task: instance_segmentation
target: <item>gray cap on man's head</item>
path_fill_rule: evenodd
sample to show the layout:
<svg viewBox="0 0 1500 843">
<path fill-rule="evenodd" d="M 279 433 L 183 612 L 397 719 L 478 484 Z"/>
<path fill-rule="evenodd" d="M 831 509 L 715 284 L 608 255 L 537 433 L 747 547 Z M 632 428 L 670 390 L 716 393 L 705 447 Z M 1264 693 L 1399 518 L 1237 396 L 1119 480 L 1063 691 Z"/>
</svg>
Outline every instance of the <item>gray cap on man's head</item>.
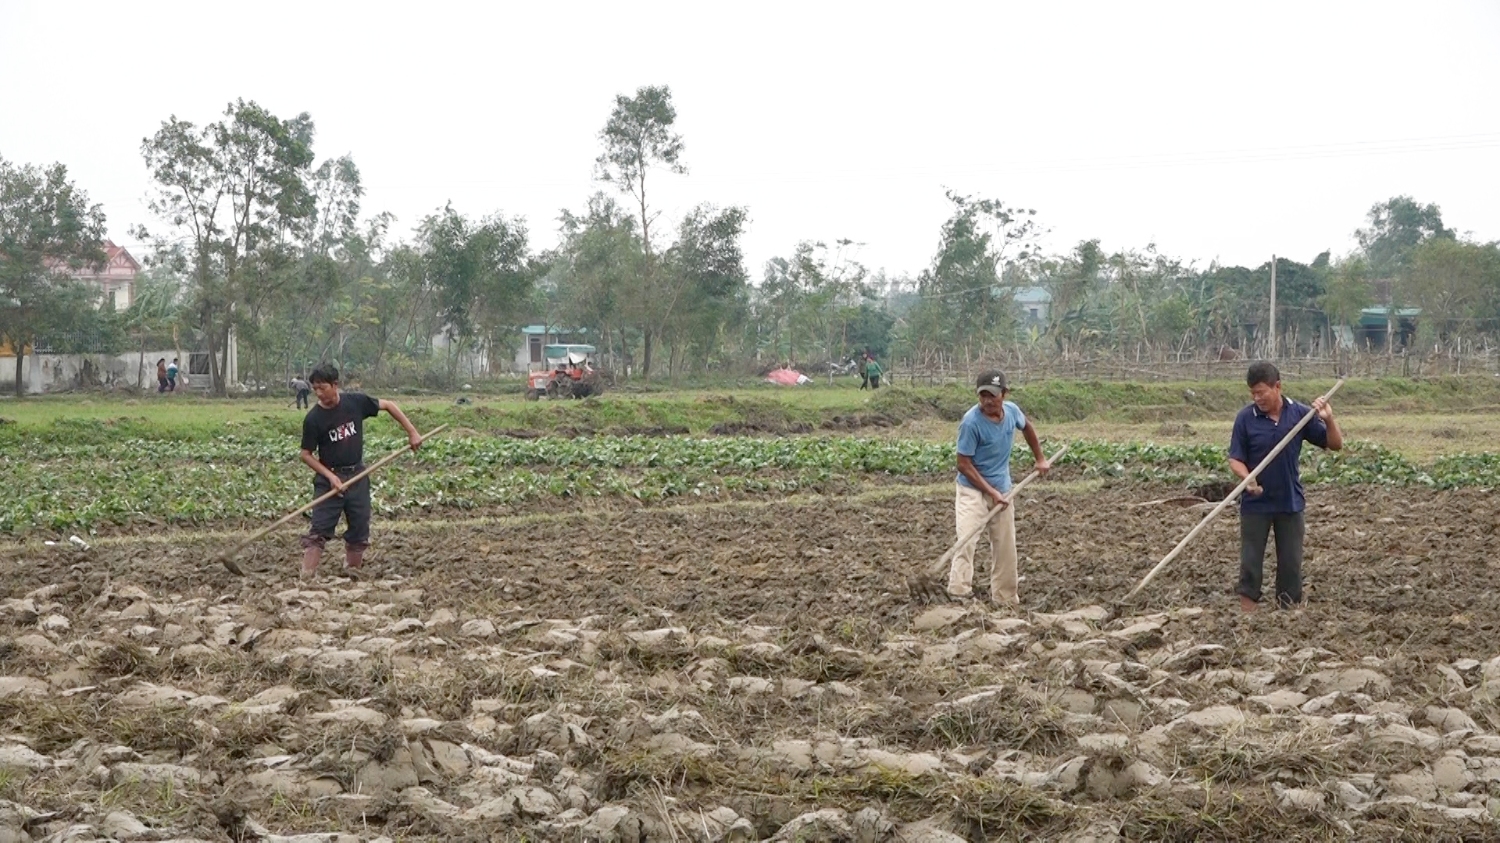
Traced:
<svg viewBox="0 0 1500 843">
<path fill-rule="evenodd" d="M 1007 389 L 1005 374 L 997 370 L 990 370 L 979 375 L 976 382 L 976 387 L 979 392 L 989 392 L 996 395 L 1002 395 Z"/>
</svg>

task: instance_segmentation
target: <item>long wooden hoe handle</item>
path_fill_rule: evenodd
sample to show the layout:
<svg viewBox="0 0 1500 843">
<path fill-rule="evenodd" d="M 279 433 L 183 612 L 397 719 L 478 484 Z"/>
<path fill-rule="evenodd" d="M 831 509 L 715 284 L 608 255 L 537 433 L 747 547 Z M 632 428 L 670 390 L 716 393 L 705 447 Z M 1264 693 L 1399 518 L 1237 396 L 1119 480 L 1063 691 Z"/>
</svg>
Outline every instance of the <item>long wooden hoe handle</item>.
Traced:
<svg viewBox="0 0 1500 843">
<path fill-rule="evenodd" d="M 1121 603 L 1129 602 L 1138 593 L 1167 565 L 1212 521 L 1225 509 L 1240 496 L 1243 491 L 1294 439 L 1316 414 L 1315 410 L 1305 415 L 1252 471 L 1212 510 L 1147 574 L 1135 588 L 1121 599 Z M 1345 383 L 1341 377 L 1321 398 L 1326 401 Z"/>
<path fill-rule="evenodd" d="M 339 490 L 331 490 L 312 501 L 290 512 L 273 523 L 261 529 L 230 550 L 220 554 L 218 560 L 234 573 L 241 573 L 232 557 L 257 540 L 319 504 L 334 497 L 339 494 Z M 390 453 L 343 483 L 346 488 L 364 479 L 383 466 L 396 459 L 411 449 L 409 443 Z M 420 437 L 419 444 L 446 428 L 448 424 L 443 424 L 429 431 Z"/>
<path fill-rule="evenodd" d="M 946 568 L 959 550 L 975 540 L 995 516 L 1008 507 L 992 506 L 982 522 L 961 538 L 928 569 L 929 576 L 937 576 Z M 1013 487 L 1008 497 L 1013 502 L 1022 488 L 1031 481 L 1039 476 L 1039 471 L 1033 470 Z M 1049 464 L 1055 465 L 1072 445 L 1065 445 L 1049 458 Z"/>
</svg>

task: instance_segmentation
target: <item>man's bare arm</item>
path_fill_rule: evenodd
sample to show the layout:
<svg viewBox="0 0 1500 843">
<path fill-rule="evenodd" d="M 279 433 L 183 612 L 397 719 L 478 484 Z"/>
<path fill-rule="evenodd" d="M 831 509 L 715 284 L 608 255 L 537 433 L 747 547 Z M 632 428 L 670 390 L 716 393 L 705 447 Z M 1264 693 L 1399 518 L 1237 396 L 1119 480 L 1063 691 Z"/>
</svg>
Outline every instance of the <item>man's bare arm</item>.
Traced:
<svg viewBox="0 0 1500 843">
<path fill-rule="evenodd" d="M 403 428 L 408 434 L 410 447 L 414 451 L 418 450 L 422 441 L 422 437 L 414 425 L 399 407 L 393 402 L 381 398 L 378 403 L 380 409 L 390 414 Z"/>
<path fill-rule="evenodd" d="M 1035 429 L 1029 418 L 1022 430 L 1023 435 L 1032 453 L 1036 469 L 1039 474 L 1045 475 L 1050 469 L 1050 461 L 1046 458 L 1041 446 Z"/>
<path fill-rule="evenodd" d="M 301 460 L 316 473 L 320 474 L 329 480 L 334 489 L 343 492 L 343 483 L 338 475 L 324 465 L 309 450 L 303 449 L 299 452 Z"/>
<path fill-rule="evenodd" d="M 992 506 L 1008 506 L 1009 502 L 1003 494 L 991 484 L 978 472 L 970 456 L 958 455 L 958 470 L 971 483 L 973 487 L 993 500 Z"/>
</svg>

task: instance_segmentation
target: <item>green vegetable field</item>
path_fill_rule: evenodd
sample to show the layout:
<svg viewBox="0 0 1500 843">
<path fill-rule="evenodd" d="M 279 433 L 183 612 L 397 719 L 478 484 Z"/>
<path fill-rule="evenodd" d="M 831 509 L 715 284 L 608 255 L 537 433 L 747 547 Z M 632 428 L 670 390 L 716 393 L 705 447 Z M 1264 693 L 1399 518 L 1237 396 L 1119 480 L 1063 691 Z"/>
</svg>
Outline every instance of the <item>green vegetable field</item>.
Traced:
<svg viewBox="0 0 1500 843">
<path fill-rule="evenodd" d="M 435 438 L 415 455 L 376 475 L 376 510 L 387 514 L 400 510 L 475 510 L 570 498 L 616 498 L 650 502 L 687 497 L 749 496 L 798 492 L 840 492 L 887 478 L 936 483 L 954 470 L 952 443 L 857 437 L 547 437 L 520 439 L 466 435 Z M 0 504 L 0 531 L 16 535 L 122 526 L 252 521 L 274 517 L 307 499 L 311 475 L 296 457 L 295 442 L 288 436 L 260 429 L 210 440 L 130 438 L 109 442 L 87 437 L 71 442 L 54 431 L 12 435 L 0 469 L 0 484 L 11 493 Z M 1336 455 L 1308 448 L 1303 457 L 1305 477 L 1309 483 L 1358 483 L 1442 488 L 1500 486 L 1500 454 L 1448 455 L 1422 466 L 1379 445 L 1357 442 Z M 1056 478 L 1179 486 L 1226 477 L 1222 447 L 1114 443 L 1092 440 L 1075 442 Z M 367 459 L 386 452 L 403 442 L 384 431 L 369 437 Z M 1030 465 L 1030 452 L 1018 446 L 1014 465 L 1022 472 Z M 1050 452 L 1060 443 L 1044 442 Z"/>
</svg>

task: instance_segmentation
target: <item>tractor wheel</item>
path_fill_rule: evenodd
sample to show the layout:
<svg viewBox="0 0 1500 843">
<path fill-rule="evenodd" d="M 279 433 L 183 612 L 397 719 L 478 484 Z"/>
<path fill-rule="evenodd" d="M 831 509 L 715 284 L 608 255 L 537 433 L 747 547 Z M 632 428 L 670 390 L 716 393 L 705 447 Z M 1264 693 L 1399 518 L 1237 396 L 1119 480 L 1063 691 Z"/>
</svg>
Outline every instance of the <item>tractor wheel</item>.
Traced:
<svg viewBox="0 0 1500 843">
<path fill-rule="evenodd" d="M 604 384 L 597 371 L 591 371 L 584 374 L 583 378 L 578 381 L 574 390 L 574 395 L 581 398 L 601 395 L 604 390 Z"/>
<path fill-rule="evenodd" d="M 525 401 L 538 401 L 543 393 L 542 390 L 533 388 L 526 391 L 525 396 Z"/>
<path fill-rule="evenodd" d="M 575 382 L 571 377 L 563 373 L 559 373 L 553 380 L 549 387 L 548 392 L 549 396 L 556 398 L 565 399 L 574 397 L 574 392 Z"/>
</svg>

